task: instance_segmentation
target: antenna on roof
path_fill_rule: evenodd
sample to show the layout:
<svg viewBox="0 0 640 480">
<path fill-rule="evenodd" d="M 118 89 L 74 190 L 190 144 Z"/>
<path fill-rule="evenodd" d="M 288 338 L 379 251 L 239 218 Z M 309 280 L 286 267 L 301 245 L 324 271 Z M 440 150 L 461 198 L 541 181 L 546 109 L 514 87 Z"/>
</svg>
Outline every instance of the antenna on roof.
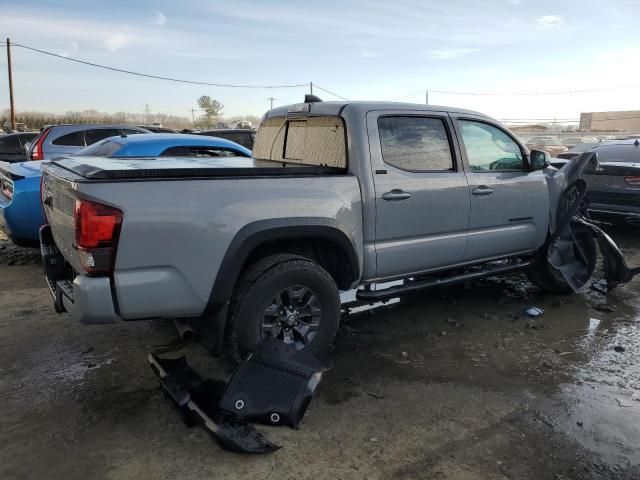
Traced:
<svg viewBox="0 0 640 480">
<path fill-rule="evenodd" d="M 304 103 L 313 103 L 322 102 L 322 100 L 318 97 L 316 95 L 310 94 L 305 94 L 304 101 Z"/>
</svg>

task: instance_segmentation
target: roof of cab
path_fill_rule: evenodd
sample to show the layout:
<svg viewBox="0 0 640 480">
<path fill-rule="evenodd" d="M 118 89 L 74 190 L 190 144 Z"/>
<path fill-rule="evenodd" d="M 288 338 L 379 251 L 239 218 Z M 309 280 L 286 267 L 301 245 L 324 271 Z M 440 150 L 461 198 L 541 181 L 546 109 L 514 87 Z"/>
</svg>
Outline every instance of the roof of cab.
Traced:
<svg viewBox="0 0 640 480">
<path fill-rule="evenodd" d="M 315 115 L 340 116 L 345 109 L 352 110 L 363 115 L 370 111 L 386 110 L 427 111 L 438 112 L 459 113 L 481 117 L 490 118 L 489 116 L 478 112 L 452 107 L 433 105 L 383 101 L 323 101 L 310 103 L 310 114 Z M 267 112 L 266 118 L 287 116 L 293 106 L 301 106 L 305 104 L 302 102 L 299 104 L 288 105 L 275 108 Z"/>
</svg>

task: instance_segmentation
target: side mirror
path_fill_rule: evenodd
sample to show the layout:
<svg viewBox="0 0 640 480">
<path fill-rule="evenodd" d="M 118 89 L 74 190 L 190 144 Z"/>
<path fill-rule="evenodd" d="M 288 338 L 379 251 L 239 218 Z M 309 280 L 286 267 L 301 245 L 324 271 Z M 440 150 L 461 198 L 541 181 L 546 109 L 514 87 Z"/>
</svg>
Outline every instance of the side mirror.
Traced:
<svg viewBox="0 0 640 480">
<path fill-rule="evenodd" d="M 542 170 L 550 166 L 550 156 L 548 152 L 534 149 L 530 151 L 529 158 L 529 165 L 532 171 Z"/>
</svg>

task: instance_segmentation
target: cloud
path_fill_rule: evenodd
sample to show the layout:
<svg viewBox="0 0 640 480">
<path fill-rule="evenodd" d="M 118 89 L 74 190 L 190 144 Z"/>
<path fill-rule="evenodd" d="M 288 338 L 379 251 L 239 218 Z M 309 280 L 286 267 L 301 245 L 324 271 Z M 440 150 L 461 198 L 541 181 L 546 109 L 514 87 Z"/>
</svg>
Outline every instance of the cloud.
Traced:
<svg viewBox="0 0 640 480">
<path fill-rule="evenodd" d="M 105 46 L 109 51 L 114 52 L 123 48 L 128 44 L 129 38 L 126 34 L 120 33 L 116 33 L 118 34 L 113 34 L 108 37 L 105 42 Z"/>
<path fill-rule="evenodd" d="M 67 49 L 60 52 L 61 57 L 62 56 L 67 57 L 73 53 L 75 53 L 79 50 L 79 46 L 77 42 L 73 41 L 72 43 L 71 41 L 71 49 Z"/>
<path fill-rule="evenodd" d="M 375 53 L 370 50 L 366 48 L 362 48 L 360 51 L 360 56 L 364 58 L 373 58 L 377 56 Z"/>
<path fill-rule="evenodd" d="M 165 25 L 167 20 L 165 14 L 158 10 L 154 10 L 154 24 L 161 26 Z"/>
<path fill-rule="evenodd" d="M 544 16 L 536 18 L 536 23 L 539 29 L 546 30 L 555 30 L 559 28 L 564 25 L 564 20 L 561 16 L 557 15 L 548 15 Z"/>
<path fill-rule="evenodd" d="M 449 60 L 458 58 L 467 55 L 471 54 L 478 51 L 478 49 L 468 48 L 451 48 L 449 49 L 443 49 L 431 50 L 429 53 L 429 57 L 436 60 Z"/>
<path fill-rule="evenodd" d="M 508 0 L 508 3 L 514 5 L 518 5 L 522 3 L 522 0 Z"/>
</svg>

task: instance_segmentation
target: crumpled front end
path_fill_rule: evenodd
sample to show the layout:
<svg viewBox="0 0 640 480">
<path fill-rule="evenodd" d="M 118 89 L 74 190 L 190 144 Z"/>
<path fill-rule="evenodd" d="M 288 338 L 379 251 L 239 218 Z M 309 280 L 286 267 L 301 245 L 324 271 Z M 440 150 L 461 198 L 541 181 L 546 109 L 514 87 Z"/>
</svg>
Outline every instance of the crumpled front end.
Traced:
<svg viewBox="0 0 640 480">
<path fill-rule="evenodd" d="M 587 182 L 580 177 L 587 168 L 596 168 L 598 164 L 597 152 L 587 152 L 558 170 L 550 170 L 547 177 L 550 194 L 551 211 L 550 228 L 546 261 L 550 264 L 554 271 L 561 275 L 576 293 L 589 282 L 595 269 L 598 256 L 588 255 L 578 237 L 590 236 L 596 240 L 599 250 L 603 257 L 604 290 L 608 291 L 623 283 L 627 283 L 640 272 L 640 267 L 630 268 L 625 261 L 624 256 L 611 237 L 589 220 L 584 203 L 587 190 Z"/>
</svg>

